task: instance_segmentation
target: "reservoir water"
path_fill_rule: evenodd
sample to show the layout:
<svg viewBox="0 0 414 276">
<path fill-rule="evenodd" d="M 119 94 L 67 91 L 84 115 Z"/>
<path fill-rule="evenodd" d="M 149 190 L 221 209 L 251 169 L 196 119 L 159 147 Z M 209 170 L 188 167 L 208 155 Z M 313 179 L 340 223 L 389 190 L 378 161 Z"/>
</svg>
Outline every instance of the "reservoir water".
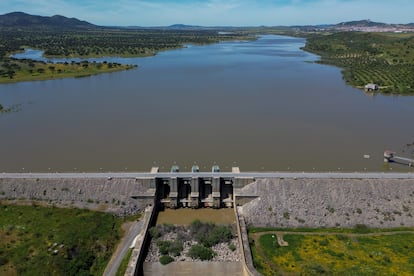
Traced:
<svg viewBox="0 0 414 276">
<path fill-rule="evenodd" d="M 413 156 L 414 128 L 414 97 L 371 95 L 345 85 L 339 68 L 317 64 L 318 57 L 299 49 L 305 44 L 305 39 L 277 36 L 263 36 L 255 41 L 226 42 L 204 46 L 189 46 L 185 48 L 161 53 L 154 57 L 138 58 L 115 58 L 93 59 L 139 65 L 137 69 L 83 78 L 76 78 L 0 85 L 0 103 L 5 106 L 19 105 L 18 111 L 0 115 L 0 172 L 60 171 L 147 171 L 155 165 L 166 171 L 174 164 L 179 164 L 182 171 L 188 171 L 195 162 L 202 171 L 208 171 L 215 162 L 225 171 L 236 165 L 243 171 L 353 171 L 414 170 L 407 167 L 394 164 L 384 166 L 382 156 L 384 149 L 391 149 L 407 157 Z M 33 58 L 40 57 L 37 51 L 28 54 Z"/>
</svg>

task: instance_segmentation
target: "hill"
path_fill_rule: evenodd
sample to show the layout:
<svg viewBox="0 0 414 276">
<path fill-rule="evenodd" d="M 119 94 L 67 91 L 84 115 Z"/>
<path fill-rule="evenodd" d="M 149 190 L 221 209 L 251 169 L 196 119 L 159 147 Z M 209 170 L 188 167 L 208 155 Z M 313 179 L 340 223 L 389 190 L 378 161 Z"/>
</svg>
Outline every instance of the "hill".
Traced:
<svg viewBox="0 0 414 276">
<path fill-rule="evenodd" d="M 20 12 L 7 13 L 9 14 L 0 15 L 0 28 L 16 28 L 14 27 L 23 28 L 61 28 L 82 29 L 86 29 L 97 28 L 97 26 L 85 21 L 80 20 L 75 18 L 68 18 L 64 16 L 59 15 L 55 15 L 50 17 L 44 16 L 32 15 Z"/>
<path fill-rule="evenodd" d="M 337 27 L 345 27 L 343 26 L 350 27 L 383 27 L 388 26 L 388 24 L 379 22 L 374 22 L 368 19 L 366 20 L 360 20 L 356 21 L 342 22 L 338 24 L 334 25 Z"/>
</svg>

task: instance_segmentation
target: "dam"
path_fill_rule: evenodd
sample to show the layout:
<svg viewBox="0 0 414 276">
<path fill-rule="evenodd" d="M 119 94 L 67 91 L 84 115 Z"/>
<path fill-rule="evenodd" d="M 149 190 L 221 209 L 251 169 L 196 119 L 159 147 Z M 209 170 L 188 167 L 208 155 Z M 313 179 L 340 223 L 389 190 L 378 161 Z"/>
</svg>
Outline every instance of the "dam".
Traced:
<svg viewBox="0 0 414 276">
<path fill-rule="evenodd" d="M 239 227 L 239 242 L 242 252 L 245 271 L 253 271 L 245 229 L 250 225 L 257 227 L 334 227 L 351 228 L 359 224 L 380 228 L 407 227 L 414 226 L 414 173 L 368 173 L 356 172 L 352 173 L 334 172 L 242 172 L 235 167 L 230 173 L 214 170 L 207 172 L 192 171 L 182 172 L 176 169 L 169 172 L 160 172 L 155 167 L 149 172 L 61 173 L 0 173 L 0 200 L 12 200 L 42 201 L 58 207 L 76 207 L 97 209 L 122 215 L 127 215 L 145 211 L 148 215 L 144 222 L 144 228 L 139 245 L 135 246 L 129 275 L 137 274 L 145 256 L 145 245 L 148 240 L 146 229 L 151 226 L 158 208 L 234 208 Z M 255 275 L 246 272 L 244 275 Z"/>
<path fill-rule="evenodd" d="M 54 201 L 70 202 L 83 201 L 105 202 L 109 206 L 113 201 L 120 202 L 124 208 L 136 208 L 140 210 L 147 205 L 154 205 L 165 208 L 226 208 L 244 204 L 252 199 L 255 195 L 243 192 L 243 188 L 255 182 L 267 179 L 316 180 L 333 183 L 337 180 L 347 180 L 351 182 L 366 180 L 379 180 L 393 183 L 398 180 L 414 180 L 414 173 L 378 173 L 356 172 L 352 173 L 336 172 L 243 172 L 237 167 L 233 167 L 231 172 L 221 172 L 218 166 L 213 166 L 211 172 L 201 172 L 194 165 L 190 172 L 180 172 L 178 166 L 173 166 L 170 172 L 160 172 L 157 167 L 153 167 L 150 172 L 123 172 L 81 173 L 0 173 L 0 198 L 21 198 Z"/>
<path fill-rule="evenodd" d="M 332 172 L 323 173 L 313 172 L 241 172 L 238 167 L 233 167 L 231 172 L 220 172 L 219 167 L 214 165 L 211 172 L 200 172 L 194 166 L 190 172 L 180 172 L 177 166 L 173 166 L 170 172 L 159 172 L 158 167 L 153 167 L 150 172 L 124 172 L 84 173 L 0 173 L 0 198 L 21 198 L 54 201 L 75 202 L 80 200 L 104 202 L 111 206 L 116 196 L 116 202 L 122 202 L 122 207 L 140 210 L 147 205 L 153 205 L 173 209 L 182 207 L 193 208 L 224 208 L 242 205 L 256 196 L 242 192 L 244 187 L 256 181 L 267 179 L 308 179 L 331 180 L 339 179 L 346 180 L 383 180 L 414 179 L 414 173 L 368 173 L 356 172 L 352 173 Z M 95 199 L 98 195 L 99 199 Z"/>
</svg>

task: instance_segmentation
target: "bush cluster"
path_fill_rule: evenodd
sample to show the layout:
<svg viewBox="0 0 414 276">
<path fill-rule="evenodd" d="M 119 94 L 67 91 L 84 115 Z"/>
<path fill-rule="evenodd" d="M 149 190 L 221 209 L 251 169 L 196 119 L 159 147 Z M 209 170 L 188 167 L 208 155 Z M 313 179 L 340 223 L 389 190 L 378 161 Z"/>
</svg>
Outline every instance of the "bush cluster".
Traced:
<svg viewBox="0 0 414 276">
<path fill-rule="evenodd" d="M 232 230 L 229 226 L 221 225 L 216 225 L 212 223 L 203 223 L 196 219 L 190 226 L 191 233 L 197 242 L 198 242 L 206 247 L 210 247 L 222 242 L 229 242 L 233 237 Z"/>
<path fill-rule="evenodd" d="M 198 220 L 191 222 L 189 234 L 188 232 L 188 228 L 167 224 L 158 225 L 150 228 L 149 232 L 152 238 L 156 240 L 156 244 L 161 255 L 160 259 L 160 263 L 164 265 L 174 261 L 174 257 L 179 256 L 183 250 L 183 245 L 184 241 L 192 240 L 193 239 L 199 243 L 192 246 L 188 252 L 188 256 L 194 259 L 207 260 L 211 260 L 215 255 L 215 253 L 211 247 L 219 243 L 226 242 L 230 242 L 233 237 L 233 232 L 231 226 L 220 225 L 216 225 L 212 223 L 203 223 Z M 173 241 L 160 239 L 164 235 L 172 232 L 177 234 L 177 239 Z M 233 251 L 237 249 L 234 244 L 229 244 L 229 248 Z"/>
<path fill-rule="evenodd" d="M 194 259 L 199 259 L 203 261 L 206 260 L 210 260 L 215 256 L 215 252 L 210 248 L 200 244 L 194 244 L 190 249 L 187 255 Z"/>
<path fill-rule="evenodd" d="M 165 255 L 171 254 L 171 255 L 175 256 L 179 256 L 181 253 L 183 249 L 183 244 L 182 242 L 177 240 L 175 241 L 163 241 L 159 240 L 158 242 L 157 240 L 157 244 L 160 254 Z"/>
<path fill-rule="evenodd" d="M 168 255 L 164 255 L 160 257 L 160 262 L 162 265 L 166 265 L 174 261 L 174 257 L 173 259 L 172 257 Z"/>
<path fill-rule="evenodd" d="M 364 233 L 369 233 L 371 231 L 369 227 L 366 225 L 362 224 L 358 224 L 356 225 L 355 225 L 354 229 L 355 233 L 366 234 Z"/>
</svg>

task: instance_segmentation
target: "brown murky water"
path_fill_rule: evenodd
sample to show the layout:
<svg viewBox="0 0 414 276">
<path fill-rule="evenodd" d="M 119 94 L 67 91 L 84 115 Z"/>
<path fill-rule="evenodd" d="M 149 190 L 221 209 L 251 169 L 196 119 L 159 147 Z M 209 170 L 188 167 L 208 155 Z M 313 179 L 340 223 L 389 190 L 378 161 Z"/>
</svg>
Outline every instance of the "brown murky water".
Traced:
<svg viewBox="0 0 414 276">
<path fill-rule="evenodd" d="M 233 208 L 209 209 L 210 208 L 192 209 L 181 208 L 179 209 L 166 209 L 158 213 L 157 224 L 167 224 L 186 225 L 190 225 L 193 221 L 197 219 L 203 222 L 211 222 L 217 224 L 232 224 L 236 223 L 235 214 Z"/>
<path fill-rule="evenodd" d="M 160 53 L 157 57 L 125 59 L 109 58 L 104 60 L 138 64 L 139 69 L 84 78 L 0 85 L 0 101 L 3 106 L 19 105 L 19 112 L 0 115 L 0 172 L 60 171 L 147 171 L 156 164 L 165 172 L 175 163 L 181 166 L 181 171 L 188 171 L 195 162 L 202 171 L 208 171 L 215 162 L 225 171 L 236 165 L 243 171 L 351 171 L 414 170 L 394 164 L 384 168 L 382 154 L 385 149 L 392 149 L 407 157 L 412 156 L 414 146 L 405 146 L 414 142 L 414 97 L 369 96 L 344 84 L 339 68 L 316 64 L 317 57 L 299 49 L 305 44 L 305 39 L 274 36 L 265 36 L 256 41 L 242 42 L 228 42 L 205 46 L 193 46 L 183 49 Z M 364 159 L 363 155 L 370 155 L 370 159 Z"/>
</svg>

